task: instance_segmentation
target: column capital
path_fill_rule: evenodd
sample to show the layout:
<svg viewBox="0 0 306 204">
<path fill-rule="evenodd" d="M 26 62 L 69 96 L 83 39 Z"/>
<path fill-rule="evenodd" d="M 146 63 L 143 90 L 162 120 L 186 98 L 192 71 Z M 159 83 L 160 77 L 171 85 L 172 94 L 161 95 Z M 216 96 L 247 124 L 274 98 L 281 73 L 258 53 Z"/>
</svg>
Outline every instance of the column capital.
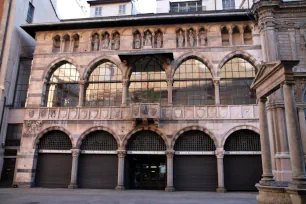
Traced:
<svg viewBox="0 0 306 204">
<path fill-rule="evenodd" d="M 267 102 L 267 98 L 266 97 L 263 97 L 259 98 L 260 103 L 261 102 L 265 102 L 263 103 Z"/>
<path fill-rule="evenodd" d="M 129 79 L 123 79 L 122 82 L 122 86 L 127 86 L 129 83 Z"/>
<path fill-rule="evenodd" d="M 306 109 L 306 104 L 302 104 L 298 103 L 299 104 L 296 104 L 297 109 L 303 111 L 304 111 L 305 107 Z"/>
<path fill-rule="evenodd" d="M 218 148 L 215 150 L 215 154 L 218 159 L 220 159 L 224 158 L 225 150 L 222 148 Z"/>
<path fill-rule="evenodd" d="M 220 79 L 214 79 L 213 81 L 214 85 L 219 86 L 220 84 Z"/>
<path fill-rule="evenodd" d="M 173 158 L 175 151 L 173 150 L 166 150 L 166 152 L 165 152 L 167 157 L 171 157 L 170 158 L 172 157 Z"/>
<path fill-rule="evenodd" d="M 126 154 L 126 151 L 124 150 L 117 150 L 117 154 L 119 158 L 125 158 Z"/>
<path fill-rule="evenodd" d="M 174 78 L 167 78 L 167 82 L 169 86 L 170 83 L 172 85 L 174 80 L 172 79 Z"/>
<path fill-rule="evenodd" d="M 79 85 L 85 85 L 85 80 L 79 80 Z"/>
<path fill-rule="evenodd" d="M 80 154 L 81 150 L 79 149 L 71 149 L 72 155 L 72 157 L 78 157 Z"/>
<path fill-rule="evenodd" d="M 291 80 L 287 80 L 283 82 L 282 85 L 287 85 L 291 86 L 295 85 L 295 81 Z"/>
</svg>

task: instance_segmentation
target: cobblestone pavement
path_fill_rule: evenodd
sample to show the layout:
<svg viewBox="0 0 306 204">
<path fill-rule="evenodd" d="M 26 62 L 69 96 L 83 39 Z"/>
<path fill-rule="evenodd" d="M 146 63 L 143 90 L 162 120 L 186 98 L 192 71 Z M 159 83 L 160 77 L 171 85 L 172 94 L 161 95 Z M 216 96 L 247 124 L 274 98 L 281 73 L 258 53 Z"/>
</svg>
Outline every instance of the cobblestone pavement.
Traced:
<svg viewBox="0 0 306 204">
<path fill-rule="evenodd" d="M 66 189 L 51 189 L 34 188 L 30 189 L 0 189 L 0 204 L 256 204 L 256 197 L 257 193 L 227 193 L 223 194 L 211 192 L 173 192 L 171 193 L 162 191 L 128 190 L 124 191 L 106 190 L 100 190 L 78 189 L 74 190 Z"/>
</svg>

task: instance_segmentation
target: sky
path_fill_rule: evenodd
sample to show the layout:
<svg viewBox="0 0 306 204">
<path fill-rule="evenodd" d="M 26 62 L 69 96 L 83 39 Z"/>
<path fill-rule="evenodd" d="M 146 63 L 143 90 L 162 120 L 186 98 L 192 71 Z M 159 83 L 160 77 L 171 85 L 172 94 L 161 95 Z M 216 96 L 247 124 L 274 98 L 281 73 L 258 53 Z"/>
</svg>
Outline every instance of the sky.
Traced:
<svg viewBox="0 0 306 204">
<path fill-rule="evenodd" d="M 138 0 L 139 4 L 138 2 L 139 6 L 139 9 L 141 13 L 154 13 L 156 10 L 156 5 L 155 1 L 157 0 Z"/>
</svg>

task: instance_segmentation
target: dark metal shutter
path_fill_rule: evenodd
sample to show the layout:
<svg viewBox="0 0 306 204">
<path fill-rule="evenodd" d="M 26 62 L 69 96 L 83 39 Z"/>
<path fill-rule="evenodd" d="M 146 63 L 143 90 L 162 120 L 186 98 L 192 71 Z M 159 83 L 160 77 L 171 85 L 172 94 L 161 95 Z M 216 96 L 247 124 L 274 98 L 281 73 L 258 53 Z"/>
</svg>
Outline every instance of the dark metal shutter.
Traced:
<svg viewBox="0 0 306 204">
<path fill-rule="evenodd" d="M 85 154 L 81 154 L 79 160 L 78 183 L 79 188 L 83 188 L 106 189 L 114 189 L 117 184 L 118 166 L 118 162 L 117 155 L 101 155 Z"/>
<path fill-rule="evenodd" d="M 44 153 L 46 154 L 39 154 L 38 157 L 37 166 L 36 170 L 35 183 L 37 187 L 60 188 L 67 188 L 70 183 L 71 178 L 72 156 L 71 154 L 48 154 Z"/>
<path fill-rule="evenodd" d="M 0 185 L 0 187 L 12 187 L 13 183 L 15 169 L 16 159 L 14 158 L 5 158 L 4 161 L 2 172 L 1 180 Z"/>
<path fill-rule="evenodd" d="M 226 155 L 224 158 L 224 170 L 225 188 L 229 191 L 257 191 L 254 184 L 258 183 L 261 178 L 262 173 L 262 169 L 261 156 L 259 155 Z"/>
<path fill-rule="evenodd" d="M 176 190 L 200 191 L 216 191 L 218 185 L 217 168 L 217 160 L 215 156 L 190 156 L 174 155 L 174 186 Z"/>
</svg>

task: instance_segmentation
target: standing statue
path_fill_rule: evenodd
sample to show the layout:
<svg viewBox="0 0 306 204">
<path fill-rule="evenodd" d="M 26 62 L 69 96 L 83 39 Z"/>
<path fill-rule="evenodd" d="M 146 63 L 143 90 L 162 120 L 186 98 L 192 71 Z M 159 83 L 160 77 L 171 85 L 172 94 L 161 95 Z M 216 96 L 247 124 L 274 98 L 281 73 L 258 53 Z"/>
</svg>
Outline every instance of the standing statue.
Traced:
<svg viewBox="0 0 306 204">
<path fill-rule="evenodd" d="M 109 35 L 110 34 L 105 34 L 102 47 L 104 49 L 108 49 L 109 47 L 110 40 Z"/>
<path fill-rule="evenodd" d="M 141 47 L 141 40 L 140 35 L 138 32 L 135 37 L 134 44 L 135 49 L 140 49 Z"/>
<path fill-rule="evenodd" d="M 120 37 L 118 33 L 116 33 L 114 37 L 114 41 L 113 48 L 115 50 L 119 50 L 120 46 Z"/>
<path fill-rule="evenodd" d="M 205 46 L 206 44 L 206 37 L 205 32 L 206 31 L 202 30 L 199 37 L 200 39 L 200 44 L 201 46 Z"/>
<path fill-rule="evenodd" d="M 160 32 L 158 32 L 156 36 L 156 48 L 162 48 L 162 36 Z"/>
<path fill-rule="evenodd" d="M 152 34 L 148 31 L 146 32 L 145 41 L 145 46 L 152 46 Z"/>
<path fill-rule="evenodd" d="M 177 44 L 179 48 L 185 47 L 184 46 L 184 37 L 183 32 L 181 29 L 178 34 L 177 40 Z"/>
<path fill-rule="evenodd" d="M 99 38 L 97 34 L 95 34 L 93 38 L 92 44 L 93 50 L 94 51 L 99 51 Z"/>
<path fill-rule="evenodd" d="M 191 47 L 194 47 L 195 42 L 193 30 L 190 29 L 189 32 L 188 37 L 189 35 L 189 43 Z"/>
</svg>

